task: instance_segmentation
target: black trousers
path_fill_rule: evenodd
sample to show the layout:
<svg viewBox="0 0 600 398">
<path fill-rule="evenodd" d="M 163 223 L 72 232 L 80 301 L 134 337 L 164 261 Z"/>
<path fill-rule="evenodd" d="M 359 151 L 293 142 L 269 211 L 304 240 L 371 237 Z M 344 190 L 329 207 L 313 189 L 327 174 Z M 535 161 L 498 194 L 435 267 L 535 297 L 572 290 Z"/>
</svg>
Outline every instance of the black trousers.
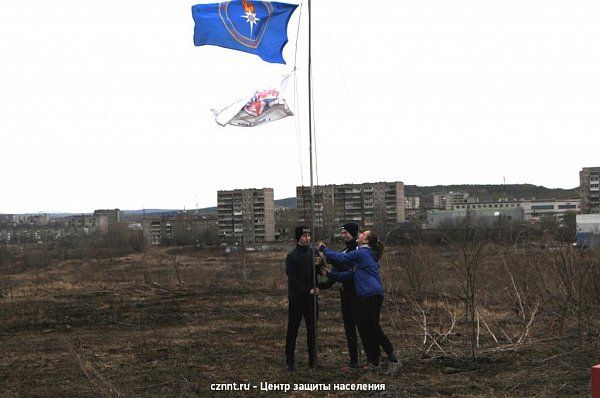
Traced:
<svg viewBox="0 0 600 398">
<path fill-rule="evenodd" d="M 295 349 L 298 332 L 302 318 L 304 318 L 305 325 L 307 329 L 307 344 L 309 359 L 309 365 L 314 364 L 315 350 L 315 337 L 316 327 L 314 307 L 315 301 L 315 296 L 311 295 L 300 298 L 289 298 L 288 324 L 286 338 L 286 365 L 293 365 L 295 357 Z M 318 318 L 318 301 L 317 303 L 317 320 Z"/>
<path fill-rule="evenodd" d="M 365 341 L 367 357 L 368 361 L 375 365 L 379 365 L 380 347 L 383 348 L 388 356 L 392 355 L 394 350 L 392 344 L 384 333 L 379 323 L 381 307 L 383 302 L 383 296 L 370 296 L 364 299 L 359 300 L 358 304 L 359 310 L 359 330 L 362 330 L 366 337 Z"/>
<path fill-rule="evenodd" d="M 341 295 L 341 311 L 350 360 L 351 362 L 358 363 L 358 346 L 357 329 L 358 329 L 363 347 L 366 353 L 366 342 L 365 344 L 366 335 L 358 323 L 359 317 L 359 310 L 358 299 L 354 296 L 349 296 Z"/>
</svg>

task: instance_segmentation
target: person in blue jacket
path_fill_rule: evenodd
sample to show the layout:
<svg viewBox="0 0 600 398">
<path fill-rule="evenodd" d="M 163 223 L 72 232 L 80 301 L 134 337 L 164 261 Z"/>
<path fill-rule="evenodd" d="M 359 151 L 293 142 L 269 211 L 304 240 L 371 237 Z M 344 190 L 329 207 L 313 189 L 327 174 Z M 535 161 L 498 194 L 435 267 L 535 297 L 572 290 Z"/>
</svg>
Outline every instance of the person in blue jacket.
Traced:
<svg viewBox="0 0 600 398">
<path fill-rule="evenodd" d="M 379 263 L 384 247 L 375 233 L 367 230 L 359 234 L 357 241 L 358 246 L 356 250 L 345 253 L 339 253 L 320 244 L 319 248 L 325 255 L 328 260 L 346 264 L 351 268 L 346 271 L 326 270 L 322 271 L 337 281 L 342 281 L 353 278 L 358 300 L 359 329 L 365 330 L 366 336 L 367 359 L 371 370 L 379 371 L 380 346 L 385 350 L 389 360 L 388 373 L 394 373 L 401 365 L 394 353 L 394 348 L 382 329 L 379 322 L 384 293 L 380 277 L 380 267 Z"/>
</svg>

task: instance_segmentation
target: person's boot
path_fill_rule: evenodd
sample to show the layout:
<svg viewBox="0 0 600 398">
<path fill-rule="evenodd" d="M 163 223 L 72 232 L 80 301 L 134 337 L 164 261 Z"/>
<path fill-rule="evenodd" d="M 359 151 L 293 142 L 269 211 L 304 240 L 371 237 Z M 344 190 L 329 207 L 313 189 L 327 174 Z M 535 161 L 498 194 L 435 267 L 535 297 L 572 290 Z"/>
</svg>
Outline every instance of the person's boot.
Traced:
<svg viewBox="0 0 600 398">
<path fill-rule="evenodd" d="M 349 372 L 354 371 L 360 369 L 360 366 L 358 362 L 356 361 L 350 361 L 348 364 L 340 369 L 344 372 Z"/>
<path fill-rule="evenodd" d="M 313 353 L 309 352 L 308 366 L 312 369 L 315 368 L 315 355 Z"/>
<path fill-rule="evenodd" d="M 395 359 L 395 361 L 390 360 L 390 362 L 388 364 L 385 374 L 390 375 L 396 374 L 400 369 L 403 366 L 401 362 L 397 359 Z"/>
<path fill-rule="evenodd" d="M 380 374 L 380 366 L 379 364 L 375 365 L 376 364 L 368 363 L 363 369 L 370 372 L 374 373 L 378 375 Z"/>
</svg>

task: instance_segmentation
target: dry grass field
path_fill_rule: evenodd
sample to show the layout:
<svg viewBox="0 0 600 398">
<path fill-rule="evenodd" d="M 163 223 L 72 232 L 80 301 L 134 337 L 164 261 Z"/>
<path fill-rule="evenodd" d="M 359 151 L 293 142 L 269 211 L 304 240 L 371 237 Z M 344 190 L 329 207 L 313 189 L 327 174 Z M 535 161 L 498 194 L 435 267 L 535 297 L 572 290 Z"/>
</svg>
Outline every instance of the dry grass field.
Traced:
<svg viewBox="0 0 600 398">
<path fill-rule="evenodd" d="M 297 343 L 297 373 L 284 373 L 283 358 L 287 317 L 286 279 L 283 264 L 286 252 L 250 253 L 226 256 L 215 249 L 199 251 L 153 249 L 123 257 L 100 260 L 54 261 L 42 268 L 22 266 L 17 259 L 0 270 L 0 397 L 122 397 L 296 396 L 507 397 L 589 397 L 589 368 L 600 361 L 600 256 L 593 252 L 576 251 L 568 247 L 505 247 L 472 244 L 464 247 L 415 245 L 389 248 L 382 262 L 382 277 L 387 288 L 381 322 L 405 365 L 397 375 L 385 376 L 365 372 L 345 373 L 339 369 L 348 362 L 336 288 L 320 293 L 319 352 L 320 370 L 308 370 L 304 326 Z M 211 383 L 384 383 L 385 392 L 262 392 L 257 389 L 247 392 L 211 392 Z"/>
</svg>

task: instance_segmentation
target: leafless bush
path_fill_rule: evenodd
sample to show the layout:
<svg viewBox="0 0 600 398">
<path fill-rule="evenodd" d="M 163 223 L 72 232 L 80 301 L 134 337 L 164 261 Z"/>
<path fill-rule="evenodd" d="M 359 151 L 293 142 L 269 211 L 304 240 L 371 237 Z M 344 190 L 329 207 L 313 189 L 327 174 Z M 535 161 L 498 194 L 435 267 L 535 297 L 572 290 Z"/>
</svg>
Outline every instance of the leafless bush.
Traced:
<svg viewBox="0 0 600 398">
<path fill-rule="evenodd" d="M 485 242 L 482 240 L 471 242 L 455 243 L 448 239 L 449 244 L 459 255 L 455 262 L 455 268 L 464 283 L 464 295 L 465 311 L 466 329 L 471 351 L 470 351 L 472 359 L 475 359 L 478 334 L 477 320 L 478 322 L 477 311 L 477 292 L 479 285 L 478 273 L 480 267 L 482 250 L 485 246 Z"/>
<path fill-rule="evenodd" d="M 600 258 L 598 252 L 577 250 L 547 234 L 539 241 L 530 241 L 521 236 L 511 240 L 492 241 L 473 232 L 464 231 L 461 239 L 446 238 L 446 245 L 430 244 L 414 241 L 402 246 L 390 247 L 382 262 L 382 277 L 386 291 L 387 313 L 391 324 L 397 335 L 406 337 L 405 347 L 425 355 L 461 357 L 465 355 L 464 342 L 469 346 L 468 355 L 473 359 L 495 352 L 510 350 L 525 350 L 535 345 L 537 350 L 555 338 L 564 339 L 565 349 L 569 349 L 568 340 L 583 348 L 587 342 L 597 341 L 600 334 Z M 555 345 L 547 346 L 549 359 L 560 354 L 551 350 Z"/>
</svg>

